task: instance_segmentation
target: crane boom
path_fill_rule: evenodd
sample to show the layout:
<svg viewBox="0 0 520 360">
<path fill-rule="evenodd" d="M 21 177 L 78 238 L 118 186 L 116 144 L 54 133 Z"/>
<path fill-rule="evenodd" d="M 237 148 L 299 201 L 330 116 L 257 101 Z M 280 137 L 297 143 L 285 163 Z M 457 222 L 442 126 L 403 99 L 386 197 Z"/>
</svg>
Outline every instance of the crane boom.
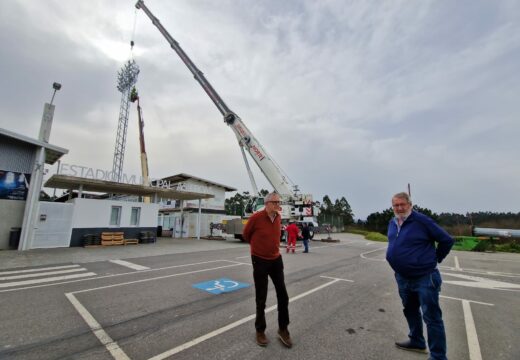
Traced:
<svg viewBox="0 0 520 360">
<path fill-rule="evenodd" d="M 145 147 L 144 130 L 144 122 L 142 114 L 142 110 L 140 106 L 139 96 L 137 91 L 135 87 L 133 87 L 130 96 L 130 102 L 137 102 L 137 107 L 139 127 L 139 135 L 140 151 L 141 167 L 142 179 L 143 185 L 148 186 L 149 184 L 149 172 L 147 156 Z M 144 197 L 144 203 L 150 203 L 150 197 Z"/>
<path fill-rule="evenodd" d="M 231 111 L 205 77 L 203 73 L 199 70 L 180 46 L 178 42 L 173 38 L 146 6 L 143 0 L 138 0 L 135 6 L 138 9 L 142 9 L 152 22 L 158 29 L 191 72 L 223 116 L 226 124 L 231 127 L 237 138 L 239 145 L 247 151 L 258 166 L 271 185 L 283 198 L 288 199 L 293 198 L 295 187 L 281 169 L 268 154 L 264 148 L 245 125 L 239 116 Z"/>
</svg>

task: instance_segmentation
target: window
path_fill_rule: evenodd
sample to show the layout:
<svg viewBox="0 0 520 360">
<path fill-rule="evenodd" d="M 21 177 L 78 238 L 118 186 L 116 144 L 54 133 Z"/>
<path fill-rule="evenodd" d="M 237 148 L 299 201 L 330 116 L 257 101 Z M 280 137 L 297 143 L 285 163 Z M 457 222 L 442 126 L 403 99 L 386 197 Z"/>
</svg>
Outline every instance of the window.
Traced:
<svg viewBox="0 0 520 360">
<path fill-rule="evenodd" d="M 121 206 L 113 206 L 111 207 L 110 224 L 112 226 L 118 226 L 120 225 L 121 211 Z"/>
<path fill-rule="evenodd" d="M 130 221 L 130 225 L 133 226 L 137 226 L 139 225 L 140 215 L 140 210 L 142 210 L 138 207 L 132 207 Z"/>
</svg>

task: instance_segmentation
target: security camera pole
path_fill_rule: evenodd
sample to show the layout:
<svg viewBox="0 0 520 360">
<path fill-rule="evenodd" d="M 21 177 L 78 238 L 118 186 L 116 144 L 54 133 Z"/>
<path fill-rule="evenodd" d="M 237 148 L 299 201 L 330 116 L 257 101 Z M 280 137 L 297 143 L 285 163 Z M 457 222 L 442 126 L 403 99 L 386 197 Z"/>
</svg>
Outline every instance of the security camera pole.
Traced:
<svg viewBox="0 0 520 360">
<path fill-rule="evenodd" d="M 37 149 L 26 202 L 20 239 L 18 250 L 27 250 L 31 248 L 34 237 L 34 232 L 36 228 L 36 223 L 39 205 L 39 198 L 41 190 L 44 171 L 45 159 L 45 148 L 42 146 Z M 45 102 L 38 140 L 48 143 L 50 135 L 55 107 L 52 103 L 54 99 L 56 92 L 61 89 L 61 84 L 54 82 L 53 87 L 54 91 L 51 100 L 51 104 Z"/>
</svg>

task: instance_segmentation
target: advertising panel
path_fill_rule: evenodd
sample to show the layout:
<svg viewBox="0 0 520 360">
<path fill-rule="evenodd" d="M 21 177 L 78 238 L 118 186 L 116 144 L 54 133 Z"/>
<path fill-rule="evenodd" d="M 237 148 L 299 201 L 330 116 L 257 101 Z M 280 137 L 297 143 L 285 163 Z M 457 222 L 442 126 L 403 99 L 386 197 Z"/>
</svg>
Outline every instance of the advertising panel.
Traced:
<svg viewBox="0 0 520 360">
<path fill-rule="evenodd" d="M 26 200 L 29 187 L 30 178 L 30 174 L 26 174 L 17 172 L 10 171 L 0 170 L 0 199 L 17 200 Z"/>
</svg>

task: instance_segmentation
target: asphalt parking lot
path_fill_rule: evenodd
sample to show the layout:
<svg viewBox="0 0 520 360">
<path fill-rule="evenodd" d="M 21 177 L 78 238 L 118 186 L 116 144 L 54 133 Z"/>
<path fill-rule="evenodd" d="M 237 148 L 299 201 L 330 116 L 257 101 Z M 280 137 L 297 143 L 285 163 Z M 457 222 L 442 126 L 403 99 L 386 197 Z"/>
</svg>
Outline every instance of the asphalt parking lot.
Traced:
<svg viewBox="0 0 520 360">
<path fill-rule="evenodd" d="M 368 241 L 359 236 L 350 234 L 333 234 L 339 243 L 311 242 L 311 253 L 283 254 L 287 287 L 290 298 L 291 333 L 294 343 L 293 349 L 286 349 L 276 340 L 277 320 L 274 288 L 270 285 L 268 301 L 267 335 L 272 342 L 265 348 L 257 347 L 254 336 L 254 292 L 248 245 L 234 241 L 183 240 L 162 239 L 156 244 L 109 248 L 33 250 L 22 253 L 0 251 L 0 359 L 286 359 L 426 359 L 427 355 L 404 352 L 394 347 L 394 342 L 406 338 L 407 330 L 391 269 L 384 260 L 386 244 Z M 519 338 L 520 320 L 520 254 L 457 252 L 453 251 L 441 266 L 444 281 L 441 300 L 447 333 L 449 358 L 459 360 L 511 360 L 520 358 Z"/>
</svg>

